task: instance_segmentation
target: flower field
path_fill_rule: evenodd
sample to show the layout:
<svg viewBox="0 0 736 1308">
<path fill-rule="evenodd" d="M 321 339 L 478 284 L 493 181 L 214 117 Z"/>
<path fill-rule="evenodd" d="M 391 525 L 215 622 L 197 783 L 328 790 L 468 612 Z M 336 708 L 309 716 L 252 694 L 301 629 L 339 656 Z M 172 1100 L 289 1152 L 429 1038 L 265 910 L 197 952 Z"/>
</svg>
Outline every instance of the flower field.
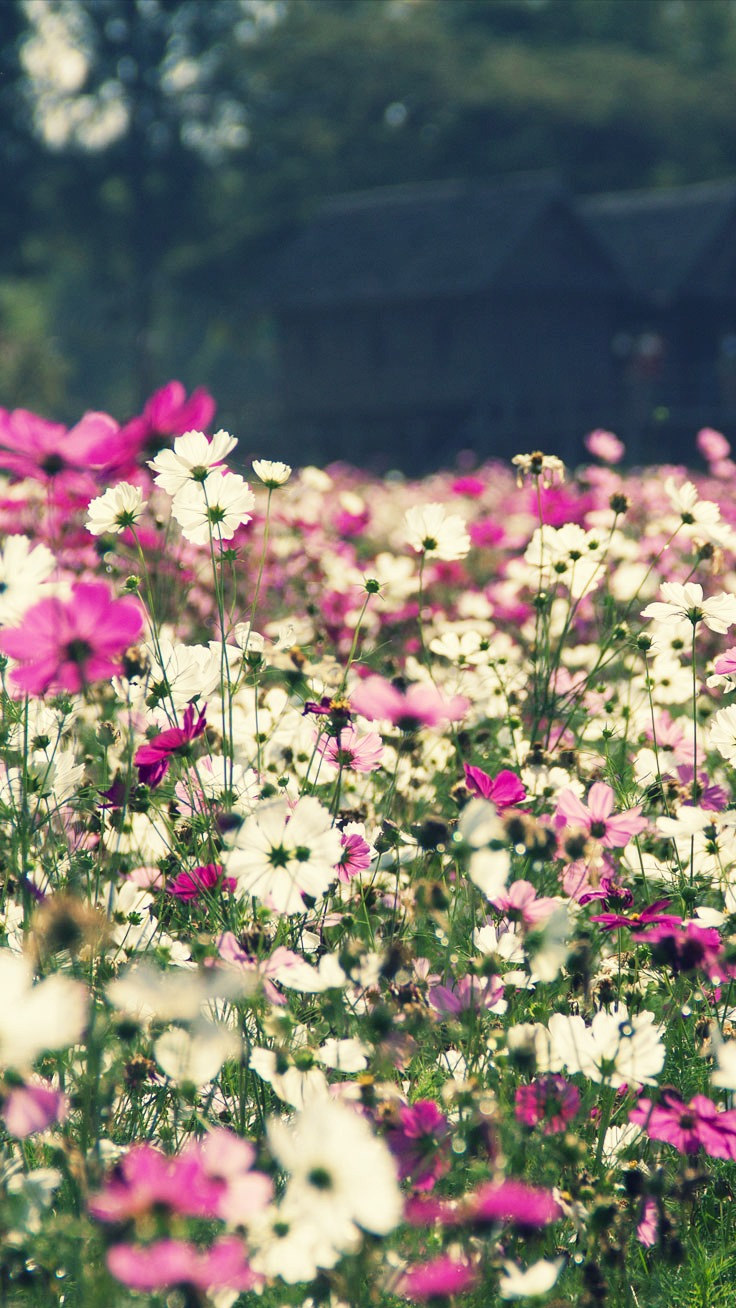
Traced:
<svg viewBox="0 0 736 1308">
<path fill-rule="evenodd" d="M 169 383 L 127 424 L 90 412 L 71 430 L 29 412 L 0 410 L 0 657 L 2 676 L 0 1027 L 0 1305 L 82 1308 L 326 1305 L 337 1308 L 422 1304 L 725 1308 L 736 1303 L 736 773 L 736 466 L 724 436 L 706 428 L 692 441 L 699 474 L 675 466 L 623 472 L 623 445 L 609 432 L 589 434 L 589 464 L 574 471 L 541 452 L 410 481 L 373 479 L 346 465 L 296 470 L 264 458 L 243 467 L 235 438 L 216 428 L 212 397 Z"/>
</svg>

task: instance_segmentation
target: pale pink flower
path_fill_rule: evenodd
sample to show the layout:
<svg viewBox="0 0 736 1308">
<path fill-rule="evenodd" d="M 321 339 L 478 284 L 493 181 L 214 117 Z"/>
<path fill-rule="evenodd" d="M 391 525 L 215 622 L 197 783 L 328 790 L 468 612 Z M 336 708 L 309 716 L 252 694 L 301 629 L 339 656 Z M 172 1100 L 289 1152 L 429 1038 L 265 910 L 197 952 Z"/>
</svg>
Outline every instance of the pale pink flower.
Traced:
<svg viewBox="0 0 736 1308">
<path fill-rule="evenodd" d="M 635 836 L 647 827 L 647 819 L 641 816 L 641 804 L 619 814 L 613 815 L 615 797 L 613 789 L 602 782 L 595 782 L 589 793 L 586 806 L 570 788 L 562 790 L 557 797 L 556 817 L 562 820 L 561 825 L 571 824 L 586 831 L 605 848 L 623 847 Z"/>
<path fill-rule="evenodd" d="M 341 730 L 337 736 L 320 735 L 317 748 L 327 763 L 336 769 L 342 769 L 362 773 L 369 773 L 380 768 L 384 752 L 384 746 L 380 736 L 375 732 L 360 733 L 353 725 L 348 725 Z"/>
<path fill-rule="evenodd" d="M 611 432 L 603 429 L 597 429 L 590 432 L 585 438 L 584 444 L 590 453 L 604 462 L 612 464 L 619 463 L 625 454 L 625 447 L 618 437 Z"/>
<path fill-rule="evenodd" d="M 359 684 L 350 696 L 353 709 L 370 720 L 387 720 L 402 730 L 411 731 L 423 726 L 436 726 L 442 723 L 462 719 L 470 706 L 470 700 L 457 694 L 448 700 L 431 684 L 411 684 L 403 691 L 382 677 L 374 675 Z"/>
</svg>

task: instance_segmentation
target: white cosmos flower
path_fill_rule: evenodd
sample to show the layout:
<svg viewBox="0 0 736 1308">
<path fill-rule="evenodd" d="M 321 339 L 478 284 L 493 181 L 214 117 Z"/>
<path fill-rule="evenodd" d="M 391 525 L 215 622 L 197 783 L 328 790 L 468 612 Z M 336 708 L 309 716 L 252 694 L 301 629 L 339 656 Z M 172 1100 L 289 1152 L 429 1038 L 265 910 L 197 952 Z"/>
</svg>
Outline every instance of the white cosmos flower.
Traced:
<svg viewBox="0 0 736 1308">
<path fill-rule="evenodd" d="M 333 824 L 329 812 L 311 795 L 300 799 L 292 809 L 286 801 L 265 802 L 246 821 L 236 837 L 236 844 L 227 861 L 226 873 L 237 878 L 239 894 L 255 896 L 280 913 L 290 914 L 304 911 L 303 895 L 320 898 L 337 875 L 336 868 L 342 856 L 341 833 Z"/>
<path fill-rule="evenodd" d="M 341 1248 L 354 1247 L 358 1227 L 381 1236 L 392 1230 L 401 1219 L 402 1197 L 398 1183 L 395 1163 L 387 1146 L 374 1135 L 367 1121 L 355 1111 L 328 1097 L 316 1100 L 290 1122 L 272 1119 L 268 1127 L 269 1144 L 277 1161 L 290 1175 L 284 1198 L 284 1206 L 293 1216 L 301 1215 L 330 1233 L 331 1240 Z"/>
<path fill-rule="evenodd" d="M 694 626 L 701 621 L 712 630 L 724 634 L 736 621 L 736 597 L 722 592 L 706 600 L 703 599 L 703 590 L 700 584 L 692 582 L 683 583 L 664 582 L 659 589 L 663 599 L 649 604 L 642 612 L 642 616 L 666 624 L 680 623 L 685 618 Z"/>
<path fill-rule="evenodd" d="M 711 1074 L 711 1083 L 715 1086 L 732 1091 L 736 1089 L 736 1040 L 730 1040 L 725 1042 L 721 1042 L 715 1046 L 715 1052 L 717 1064 L 717 1069 Z"/>
<path fill-rule="evenodd" d="M 198 697 L 203 704 L 221 682 L 221 662 L 219 648 L 215 651 L 204 645 L 186 645 L 182 643 L 173 643 L 162 636 L 157 642 L 150 641 L 143 647 L 151 665 L 151 679 L 154 685 L 165 682 L 176 710 L 183 710 L 190 702 Z M 168 693 L 164 698 L 168 702 Z"/>
<path fill-rule="evenodd" d="M 276 1051 L 260 1047 L 250 1050 L 249 1065 L 261 1079 L 270 1084 L 276 1095 L 283 1101 L 301 1111 L 315 1100 L 327 1096 L 329 1092 L 329 1086 L 323 1071 L 319 1067 L 300 1068 L 293 1064 L 279 1072 L 279 1060 Z"/>
<path fill-rule="evenodd" d="M 717 749 L 725 760 L 729 762 L 736 760 L 736 705 L 731 705 L 714 713 L 710 721 L 708 729 L 708 747 Z"/>
<path fill-rule="evenodd" d="M 499 1283 L 499 1292 L 502 1298 L 508 1300 L 545 1295 L 555 1285 L 565 1261 L 564 1257 L 559 1257 L 553 1260 L 540 1260 L 532 1265 L 525 1271 L 519 1266 L 509 1260 L 504 1261 L 502 1278 Z"/>
<path fill-rule="evenodd" d="M 679 513 L 681 520 L 680 533 L 688 537 L 707 541 L 722 547 L 733 545 L 734 535 L 730 527 L 721 521 L 720 508 L 715 502 L 698 499 L 698 493 L 694 484 L 689 481 L 678 487 L 673 477 L 668 477 L 664 484 L 664 489 L 674 509 Z"/>
<path fill-rule="evenodd" d="M 368 1067 L 369 1046 L 357 1038 L 347 1038 L 343 1039 L 329 1038 L 320 1046 L 315 1055 L 318 1060 L 325 1066 L 346 1074 L 362 1072 Z"/>
<path fill-rule="evenodd" d="M 260 480 L 270 489 L 274 489 L 284 484 L 290 477 L 292 470 L 291 466 L 283 462 L 261 459 L 257 459 L 252 462 L 253 470 Z"/>
<path fill-rule="evenodd" d="M 34 985 L 32 966 L 26 958 L 4 949 L 0 951 L 0 991 L 4 997 L 0 1015 L 0 1067 L 28 1068 L 40 1054 L 48 1050 L 64 1049 L 80 1041 L 87 1020 L 88 994 L 85 985 L 56 974 Z"/>
<path fill-rule="evenodd" d="M 21 617 L 25 611 L 43 597 L 43 587 L 56 566 L 56 560 L 50 550 L 43 543 L 32 547 L 29 538 L 23 535 L 9 535 L 5 540 L 0 551 L 0 624 L 11 624 Z"/>
<path fill-rule="evenodd" d="M 154 1058 L 164 1074 L 177 1084 L 188 1082 L 201 1087 L 215 1078 L 226 1060 L 239 1054 L 241 1046 L 240 1038 L 237 1033 L 220 1023 L 213 1023 L 201 1018 L 188 1029 L 181 1027 L 172 1027 L 157 1039 L 153 1047 Z"/>
<path fill-rule="evenodd" d="M 145 506 L 141 489 L 126 482 L 122 482 L 110 488 L 101 496 L 94 499 L 89 503 L 86 527 L 90 533 L 97 536 L 105 534 L 118 534 L 126 528 L 134 525 L 143 513 Z"/>
<path fill-rule="evenodd" d="M 271 1207 L 249 1218 L 248 1227 L 249 1261 L 254 1270 L 270 1279 L 278 1276 L 289 1284 L 311 1281 L 320 1269 L 334 1268 L 345 1250 L 336 1246 L 330 1238 L 330 1233 L 302 1212 L 291 1213 L 283 1204 L 277 1208 Z M 354 1246 L 359 1247 L 360 1235 L 356 1232 Z"/>
<path fill-rule="evenodd" d="M 237 439 L 220 429 L 211 439 L 199 431 L 190 431 L 175 438 L 173 450 L 163 450 L 148 465 L 155 473 L 155 483 L 174 497 L 188 482 L 202 483 L 211 477 L 215 466 L 221 463 L 237 444 Z"/>
<path fill-rule="evenodd" d="M 556 1013 L 550 1018 L 547 1030 L 539 1028 L 536 1044 L 539 1071 L 558 1071 L 566 1069 L 569 1073 L 581 1073 L 596 1082 L 605 1082 L 616 1088 L 625 1084 L 653 1084 L 664 1066 L 665 1048 L 653 1014 L 645 1011 L 630 1017 L 626 1006 L 622 1003 L 609 1012 L 602 1010 L 595 1014 L 591 1026 L 587 1027 L 581 1017 Z"/>
<path fill-rule="evenodd" d="M 455 514 L 448 515 L 442 503 L 434 502 L 413 507 L 406 512 L 404 520 L 404 541 L 416 552 L 445 561 L 457 560 L 466 556 L 472 545 L 463 518 Z"/>
<path fill-rule="evenodd" d="M 227 540 L 233 536 L 238 527 L 250 521 L 254 500 L 253 492 L 242 477 L 237 474 L 216 469 L 209 474 L 204 482 L 190 481 L 176 494 L 172 502 L 171 514 L 180 525 L 184 537 L 193 544 L 208 545 L 211 537 L 215 540 Z"/>
</svg>

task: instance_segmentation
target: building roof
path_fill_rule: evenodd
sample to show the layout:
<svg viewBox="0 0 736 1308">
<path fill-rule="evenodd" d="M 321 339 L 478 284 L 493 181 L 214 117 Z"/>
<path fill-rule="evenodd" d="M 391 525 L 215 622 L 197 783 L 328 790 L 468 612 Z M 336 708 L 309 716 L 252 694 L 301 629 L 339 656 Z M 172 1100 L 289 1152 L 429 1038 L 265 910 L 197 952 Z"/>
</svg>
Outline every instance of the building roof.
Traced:
<svg viewBox="0 0 736 1308">
<path fill-rule="evenodd" d="M 593 196 L 578 202 L 578 210 L 619 268 L 631 292 L 663 307 L 684 291 L 708 293 L 712 288 L 708 273 L 709 256 L 717 250 L 720 240 L 736 216 L 736 181 L 731 180 L 672 188 Z"/>
<path fill-rule="evenodd" d="M 518 259 L 511 269 L 514 253 L 552 210 L 564 209 L 568 220 L 574 225 L 582 256 L 601 265 L 603 280 L 613 283 L 617 277 L 607 257 L 575 213 L 568 196 L 557 177 L 547 172 L 520 175 L 493 182 L 459 181 L 406 185 L 341 196 L 329 201 L 281 252 L 270 279 L 269 300 L 283 307 L 313 307 L 370 301 L 416 299 L 482 292 L 496 284 L 506 268 L 514 286 L 526 284 Z M 538 269 L 525 279 L 531 289 L 538 285 Z"/>
</svg>

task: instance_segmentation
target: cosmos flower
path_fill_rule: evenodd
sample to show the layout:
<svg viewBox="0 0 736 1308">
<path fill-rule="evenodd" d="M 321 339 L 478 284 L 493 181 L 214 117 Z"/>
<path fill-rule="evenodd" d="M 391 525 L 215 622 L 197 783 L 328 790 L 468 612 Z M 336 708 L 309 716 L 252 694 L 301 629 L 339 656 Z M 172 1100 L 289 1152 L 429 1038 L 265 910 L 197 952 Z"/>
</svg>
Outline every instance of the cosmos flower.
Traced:
<svg viewBox="0 0 736 1308">
<path fill-rule="evenodd" d="M 641 816 L 641 805 L 613 816 L 615 797 L 613 789 L 602 782 L 595 782 L 591 788 L 587 798 L 587 805 L 582 802 L 572 789 L 567 788 L 558 793 L 556 815 L 566 823 L 584 829 L 605 848 L 623 847 L 635 836 L 647 827 L 647 819 Z"/>
<path fill-rule="evenodd" d="M 226 861 L 226 872 L 236 878 L 240 895 L 253 895 L 278 912 L 288 914 L 304 911 L 304 894 L 319 899 L 338 874 L 337 869 L 343 855 L 340 830 L 332 824 L 331 816 L 315 797 L 304 796 L 291 809 L 286 801 L 263 802 L 247 820 L 237 835 L 235 846 Z"/>
<path fill-rule="evenodd" d="M 695 628 L 701 621 L 712 631 L 723 634 L 736 622 L 736 596 L 722 592 L 708 599 L 703 599 L 703 588 L 699 583 L 691 582 L 684 583 L 664 582 L 659 589 L 663 599 L 649 604 L 642 612 L 642 616 L 666 625 L 677 624 L 687 619 Z"/>
<path fill-rule="evenodd" d="M 190 430 L 177 437 L 171 450 L 162 450 L 148 465 L 155 474 L 154 482 L 173 497 L 193 482 L 201 484 L 208 480 L 237 445 L 237 440 L 222 429 L 209 439 L 202 431 Z"/>
<path fill-rule="evenodd" d="M 517 1087 L 515 1095 L 515 1115 L 517 1120 L 530 1127 L 542 1124 L 544 1134 L 555 1134 L 565 1129 L 567 1125 L 577 1114 L 580 1104 L 580 1093 L 577 1087 L 558 1074 L 550 1074 L 536 1079 L 530 1084 Z"/>
<path fill-rule="evenodd" d="M 114 599 L 105 583 L 76 583 L 68 601 L 55 597 L 42 600 L 27 611 L 20 626 L 4 630 L 0 635 L 0 650 L 18 661 L 19 665 L 11 673 L 13 684 L 21 691 L 35 696 L 64 691 L 76 693 L 93 683 L 111 678 L 120 673 L 122 653 L 137 640 L 143 626 L 143 613 L 137 600 L 130 598 Z"/>
<path fill-rule="evenodd" d="M 291 475 L 292 469 L 290 465 L 282 462 L 263 459 L 255 459 L 252 463 L 253 470 L 264 485 L 270 489 L 274 489 L 284 484 Z"/>
<path fill-rule="evenodd" d="M 471 542 L 464 519 L 459 514 L 448 514 L 443 503 L 435 502 L 415 506 L 406 512 L 404 520 L 404 540 L 415 552 L 444 561 L 458 560 L 466 556 L 471 548 Z"/>
<path fill-rule="evenodd" d="M 442 723 L 460 720 L 470 707 L 470 701 L 457 694 L 447 701 L 432 684 L 411 684 L 403 691 L 382 677 L 373 675 L 360 683 L 350 695 L 352 707 L 363 716 L 371 720 L 386 720 L 405 731 L 415 730 L 423 726 L 436 726 Z"/>
<path fill-rule="evenodd" d="M 134 525 L 141 516 L 145 508 L 141 489 L 126 482 L 122 482 L 108 489 L 103 495 L 92 500 L 88 506 L 87 529 L 92 535 L 119 534 L 125 529 Z"/>
<path fill-rule="evenodd" d="M 209 471 L 203 480 L 195 479 L 187 481 L 173 498 L 171 513 L 180 526 L 184 537 L 193 544 L 208 545 L 211 539 L 218 541 L 231 539 L 237 529 L 251 520 L 251 510 L 255 503 L 253 493 L 243 478 L 234 473 L 221 471 L 216 468 Z"/>
<path fill-rule="evenodd" d="M 702 1148 L 710 1157 L 736 1160 L 736 1110 L 722 1110 L 704 1095 L 696 1094 L 686 1105 L 674 1091 L 665 1090 L 659 1104 L 642 1097 L 629 1114 L 629 1121 L 641 1126 L 649 1137 L 670 1144 L 681 1153 L 692 1156 Z"/>
<path fill-rule="evenodd" d="M 182 726 L 170 728 L 158 734 L 154 738 L 138 748 L 134 757 L 134 763 L 138 769 L 140 782 L 154 788 L 160 784 L 167 772 L 174 755 L 185 755 L 188 751 L 191 743 L 205 731 L 206 724 L 205 707 L 200 711 L 191 703 L 185 711 Z"/>
</svg>

